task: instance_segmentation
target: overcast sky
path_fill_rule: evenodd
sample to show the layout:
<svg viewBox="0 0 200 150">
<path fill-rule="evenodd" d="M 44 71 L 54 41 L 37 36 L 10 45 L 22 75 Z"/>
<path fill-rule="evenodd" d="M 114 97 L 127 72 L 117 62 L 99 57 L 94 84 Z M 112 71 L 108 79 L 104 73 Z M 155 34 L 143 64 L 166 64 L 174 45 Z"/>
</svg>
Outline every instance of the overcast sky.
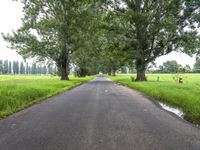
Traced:
<svg viewBox="0 0 200 150">
<path fill-rule="evenodd" d="M 20 25 L 21 24 L 22 10 L 22 4 L 21 6 L 20 2 L 16 2 L 11 0 L 1 0 L 0 5 L 0 33 L 5 33 L 5 34 L 17 29 Z M 188 56 L 185 54 L 174 52 L 173 52 L 168 55 L 160 57 L 159 57 L 156 61 L 157 66 L 168 60 L 175 60 L 179 63 L 183 65 L 189 64 L 192 68 L 195 62 L 195 58 L 192 58 Z M 23 60 L 21 56 L 17 54 L 14 50 L 11 50 L 7 48 L 8 44 L 3 40 L 1 36 L 0 37 L 0 59 L 5 60 L 5 59 L 12 60 Z"/>
</svg>

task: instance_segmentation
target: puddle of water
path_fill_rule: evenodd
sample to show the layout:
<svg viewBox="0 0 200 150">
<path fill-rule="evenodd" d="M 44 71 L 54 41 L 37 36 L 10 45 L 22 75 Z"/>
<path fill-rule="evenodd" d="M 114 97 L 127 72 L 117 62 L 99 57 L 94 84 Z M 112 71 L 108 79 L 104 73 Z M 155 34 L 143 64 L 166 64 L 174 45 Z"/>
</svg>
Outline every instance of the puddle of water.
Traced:
<svg viewBox="0 0 200 150">
<path fill-rule="evenodd" d="M 174 108 L 171 107 L 165 104 L 159 102 L 159 103 L 163 109 L 164 109 L 175 114 L 181 118 L 184 119 L 184 114 L 180 109 Z"/>
<path fill-rule="evenodd" d="M 184 114 L 180 109 L 171 107 L 167 105 L 160 102 L 159 101 L 160 106 L 164 109 L 175 114 L 179 117 L 183 119 L 184 119 Z M 198 124 L 193 124 L 197 127 L 200 128 L 200 125 Z"/>
</svg>

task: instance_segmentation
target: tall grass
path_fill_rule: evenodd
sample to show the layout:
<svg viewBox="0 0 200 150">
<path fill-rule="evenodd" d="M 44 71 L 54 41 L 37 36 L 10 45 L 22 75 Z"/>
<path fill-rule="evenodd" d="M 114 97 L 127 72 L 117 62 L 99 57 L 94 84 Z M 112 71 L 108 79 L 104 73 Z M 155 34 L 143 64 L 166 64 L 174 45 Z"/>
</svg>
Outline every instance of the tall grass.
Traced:
<svg viewBox="0 0 200 150">
<path fill-rule="evenodd" d="M 153 97 L 158 100 L 174 107 L 176 107 L 182 110 L 185 114 L 185 119 L 186 119 L 194 123 L 200 124 L 200 74 L 182 74 L 178 75 L 174 74 L 147 74 L 148 82 L 131 82 L 130 76 L 136 76 L 134 75 L 118 75 L 115 77 L 109 77 L 113 80 L 122 83 L 122 84 L 130 87 L 145 93 Z M 183 78 L 183 83 L 181 84 L 176 82 L 177 76 Z M 156 80 L 159 75 L 159 81 Z"/>
<path fill-rule="evenodd" d="M 60 81 L 58 77 L 44 76 L 19 76 L 21 75 L 15 76 L 6 76 L 0 75 L 0 118 L 3 117 L 30 105 L 51 96 L 67 90 L 78 85 L 87 81 L 93 78 L 94 77 L 79 78 L 71 77 L 71 81 Z"/>
</svg>

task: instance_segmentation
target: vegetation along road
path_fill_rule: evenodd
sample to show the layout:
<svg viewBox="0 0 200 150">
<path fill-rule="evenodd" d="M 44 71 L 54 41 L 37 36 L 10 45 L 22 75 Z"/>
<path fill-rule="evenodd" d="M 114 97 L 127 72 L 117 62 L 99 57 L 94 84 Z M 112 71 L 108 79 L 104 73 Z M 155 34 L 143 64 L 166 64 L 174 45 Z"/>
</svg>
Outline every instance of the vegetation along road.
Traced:
<svg viewBox="0 0 200 150">
<path fill-rule="evenodd" d="M 131 74 L 124 74 L 118 75 L 114 77 L 110 76 L 111 79 L 122 84 L 140 91 L 145 93 L 162 102 L 166 103 L 171 106 L 174 107 L 181 109 L 184 113 L 184 118 L 191 122 L 195 124 L 199 124 L 200 126 L 200 96 L 199 98 L 200 90 L 200 74 L 193 74 L 189 73 L 191 74 L 147 74 L 148 80 L 150 81 L 146 82 L 131 82 L 131 78 L 130 77 L 134 78 L 134 74 L 130 75 Z M 177 80 L 182 77 L 182 82 L 184 82 L 180 84 Z M 159 82 L 158 80 L 159 77 Z"/>
<path fill-rule="evenodd" d="M 0 118 L 4 117 L 10 114 L 40 101 L 46 98 L 59 93 L 63 92 L 94 78 L 94 76 L 90 76 L 83 78 L 76 78 L 71 76 L 71 80 L 67 82 L 63 82 L 59 80 L 57 76 L 49 76 L 45 75 L 41 76 L 37 75 L 1 75 L 0 80 Z"/>
<path fill-rule="evenodd" d="M 31 107 L 0 121 L 0 149 L 5 150 L 95 150 L 159 150 L 199 150 L 200 144 L 200 130 L 189 123 L 165 111 L 140 93 L 123 86 L 118 85 L 106 78 L 102 77 L 98 77 L 98 78 L 62 94 L 50 98 L 46 101 Z"/>
</svg>

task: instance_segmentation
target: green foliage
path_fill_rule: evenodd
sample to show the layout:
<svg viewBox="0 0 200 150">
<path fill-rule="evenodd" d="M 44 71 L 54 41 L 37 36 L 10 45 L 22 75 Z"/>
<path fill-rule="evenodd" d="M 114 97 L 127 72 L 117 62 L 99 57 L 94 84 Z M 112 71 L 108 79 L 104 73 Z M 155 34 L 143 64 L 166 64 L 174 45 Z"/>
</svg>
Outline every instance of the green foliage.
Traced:
<svg viewBox="0 0 200 150">
<path fill-rule="evenodd" d="M 145 93 L 155 98 L 155 99 L 177 108 L 181 109 L 185 114 L 185 118 L 191 121 L 191 122 L 200 124 L 200 100 L 199 96 L 200 86 L 200 75 L 198 74 L 181 74 L 178 76 L 183 78 L 183 85 L 173 81 L 173 75 L 169 74 L 147 74 L 148 80 L 150 81 L 146 82 L 130 82 L 130 75 L 118 75 L 115 77 L 110 77 L 111 79 L 129 87 L 140 91 Z M 159 76 L 159 82 L 157 82 L 157 76 Z"/>
<path fill-rule="evenodd" d="M 91 0 L 80 0 L 76 1 L 66 0 L 50 0 L 46 1 L 42 0 L 20 0 L 24 5 L 23 9 L 24 15 L 22 19 L 23 24 L 18 30 L 9 35 L 3 35 L 4 39 L 10 43 L 11 48 L 15 49 L 25 58 L 34 57 L 41 61 L 48 60 L 48 62 L 55 62 L 58 69 L 58 73 L 63 80 L 67 80 L 70 69 L 74 69 L 79 76 L 84 76 L 88 74 L 94 74 L 100 71 L 115 75 L 115 72 L 121 68 L 128 67 L 131 71 L 135 67 L 137 71 L 136 81 L 146 80 L 145 73 L 146 67 L 158 57 L 169 53 L 173 51 L 180 51 L 190 55 L 195 54 L 199 55 L 200 51 L 198 28 L 199 28 L 200 16 L 199 14 L 200 4 L 199 0 L 135 0 L 103 0 L 99 1 Z M 183 72 L 190 69 L 188 67 L 182 68 L 178 67 Z"/>
<path fill-rule="evenodd" d="M 178 73 L 183 67 L 174 60 L 170 61 L 168 61 L 164 62 L 162 66 L 159 66 L 159 68 L 158 72 L 167 73 Z"/>
<path fill-rule="evenodd" d="M 9 65 L 8 60 L 5 60 L 3 64 L 3 74 L 8 74 L 9 72 Z"/>
<path fill-rule="evenodd" d="M 164 65 L 160 65 L 158 70 L 151 71 L 154 73 L 191 73 L 192 71 L 189 65 L 187 65 L 184 67 L 176 62 L 177 61 L 173 60 L 171 61 L 167 61 L 162 64 Z"/>
<path fill-rule="evenodd" d="M 179 64 L 174 60 L 170 61 L 168 61 L 163 63 L 164 72 L 171 73 L 177 73 L 179 70 Z"/>
<path fill-rule="evenodd" d="M 196 72 L 200 73 L 200 59 L 197 59 L 195 64 L 194 65 L 194 72 Z"/>
<path fill-rule="evenodd" d="M 98 65 L 99 59 L 99 44 L 100 46 L 99 34 L 100 32 L 98 27 L 98 20 L 101 16 L 98 12 L 100 8 L 98 8 L 98 2 L 93 3 L 91 2 L 87 7 L 81 17 L 85 18 L 83 19 L 85 20 L 80 23 L 81 25 L 82 23 L 81 30 L 73 36 L 75 36 L 75 42 L 74 49 L 76 49 L 72 55 L 71 60 L 72 58 L 72 63 L 75 70 L 74 71 L 77 76 L 83 77 L 87 75 L 96 74 L 97 74 L 99 70 L 98 69 L 99 63 Z"/>
<path fill-rule="evenodd" d="M 22 61 L 20 64 L 20 74 L 25 74 L 25 70 L 24 63 Z"/>
<path fill-rule="evenodd" d="M 189 54 L 195 53 L 199 52 L 199 43 L 198 27 L 194 25 L 199 23 L 199 14 L 200 2 L 197 0 L 192 1 L 184 0 L 169 0 L 165 1 L 141 0 L 115 0 L 110 2 L 112 8 L 122 14 L 126 20 L 120 20 L 123 26 L 129 33 L 125 36 L 130 39 L 131 43 L 132 54 L 134 54 L 135 63 L 138 74 L 136 80 L 145 80 L 145 69 L 149 63 L 154 61 L 158 57 L 170 53 L 170 52 L 179 50 Z"/>
<path fill-rule="evenodd" d="M 101 69 L 111 75 L 115 75 L 115 72 L 121 68 L 125 66 L 132 65 L 133 63 L 133 55 L 130 55 L 130 51 L 131 52 L 129 48 L 130 42 L 128 38 L 126 36 L 127 31 L 124 27 L 126 23 L 125 20 L 124 15 L 121 14 L 114 10 L 112 10 L 106 9 L 104 14 L 101 19 L 100 26 L 102 39 L 100 40 L 102 41 L 100 57 L 100 61 L 102 65 Z M 125 22 L 123 24 L 122 20 L 123 21 Z"/>
<path fill-rule="evenodd" d="M 56 1 L 52 0 L 47 1 L 39 0 L 20 0 L 24 5 L 23 9 L 24 15 L 22 21 L 23 23 L 21 27 L 10 35 L 4 36 L 5 40 L 11 43 L 11 48 L 17 50 L 19 54 L 23 56 L 24 58 L 35 57 L 40 61 L 46 60 L 55 62 L 58 68 L 63 80 L 68 79 L 69 69 L 70 55 L 74 50 L 75 52 L 74 45 L 77 41 L 76 35 L 82 30 L 82 25 L 84 25 L 85 11 L 87 8 L 87 1 L 81 1 L 59 0 Z"/>
<path fill-rule="evenodd" d="M 23 75 L 7 76 L 1 75 L 0 78 L 0 118 L 22 109 L 30 105 L 40 101 L 46 98 L 59 93 L 62 92 L 66 91 L 72 88 L 93 78 L 92 76 L 84 78 L 77 78 L 71 77 L 71 81 L 60 81 L 58 77 L 44 76 L 21 76 Z"/>
<path fill-rule="evenodd" d="M 32 63 L 32 67 L 31 65 L 30 67 L 28 63 L 25 64 L 23 61 L 19 63 L 18 61 L 13 61 L 13 62 L 6 60 L 4 61 L 0 60 L 0 74 L 28 74 L 26 75 L 31 74 L 56 74 L 56 66 L 52 64 L 48 64 L 48 68 L 47 68 L 46 64 L 42 64 L 38 62 Z"/>
<path fill-rule="evenodd" d="M 19 62 L 17 61 L 13 61 L 13 74 L 19 74 Z"/>
</svg>

